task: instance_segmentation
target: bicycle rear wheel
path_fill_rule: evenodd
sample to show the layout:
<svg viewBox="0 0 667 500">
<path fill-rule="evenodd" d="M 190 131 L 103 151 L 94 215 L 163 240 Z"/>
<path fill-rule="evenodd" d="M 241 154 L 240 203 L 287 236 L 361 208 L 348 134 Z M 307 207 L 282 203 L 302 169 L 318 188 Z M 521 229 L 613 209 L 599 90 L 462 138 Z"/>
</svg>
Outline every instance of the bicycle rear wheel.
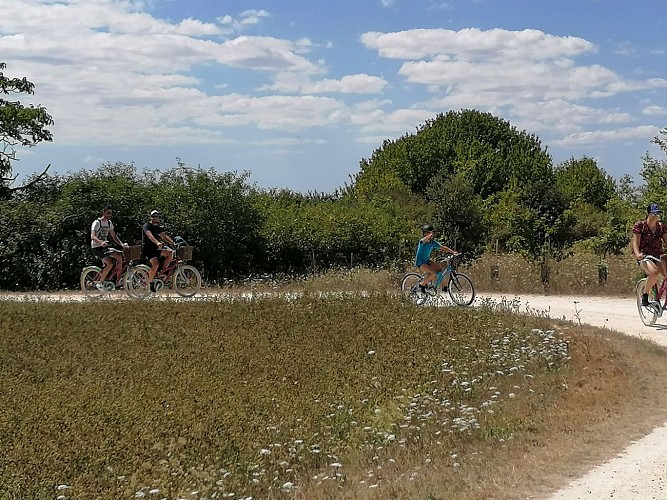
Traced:
<svg viewBox="0 0 667 500">
<path fill-rule="evenodd" d="M 201 280 L 201 276 L 199 272 L 194 266 L 188 265 L 183 265 L 176 270 L 173 277 L 173 283 L 172 281 L 173 288 L 178 294 L 184 297 L 192 297 L 200 290 L 202 281 Z"/>
<path fill-rule="evenodd" d="M 94 284 L 99 281 L 100 276 L 101 272 L 101 268 L 94 266 L 90 266 L 83 269 L 80 278 L 80 284 L 82 292 L 89 294 L 99 293 L 99 291 Z"/>
<path fill-rule="evenodd" d="M 401 284 L 401 292 L 412 302 L 416 304 L 421 304 L 424 300 L 425 297 L 423 297 L 419 288 L 419 284 L 422 280 L 422 276 L 416 273 L 407 273 L 403 278 Z"/>
<path fill-rule="evenodd" d="M 448 286 L 449 295 L 453 303 L 459 306 L 469 306 L 474 300 L 476 295 L 473 284 L 469 277 L 461 273 L 452 272 Z"/>
<path fill-rule="evenodd" d="M 644 278 L 639 280 L 636 287 L 637 305 L 640 318 L 645 326 L 650 326 L 654 325 L 657 319 L 658 313 L 653 307 L 649 306 L 648 307 L 642 306 L 642 295 L 644 290 L 644 286 L 647 280 Z M 653 288 L 649 294 L 649 301 L 655 300 L 655 292 Z"/>
</svg>

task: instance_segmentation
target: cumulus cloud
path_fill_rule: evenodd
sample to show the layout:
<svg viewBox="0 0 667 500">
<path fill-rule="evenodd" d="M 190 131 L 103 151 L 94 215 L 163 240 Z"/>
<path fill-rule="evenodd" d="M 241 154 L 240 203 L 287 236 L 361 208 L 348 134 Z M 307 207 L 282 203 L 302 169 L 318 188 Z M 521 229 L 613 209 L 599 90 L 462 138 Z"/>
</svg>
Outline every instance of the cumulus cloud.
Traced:
<svg viewBox="0 0 667 500">
<path fill-rule="evenodd" d="M 642 112 L 645 115 L 654 116 L 667 115 L 667 107 L 664 107 L 655 105 L 651 105 L 645 107 Z"/>
<path fill-rule="evenodd" d="M 83 143 L 90 145 L 112 144 L 143 145 L 178 141 L 182 143 L 223 143 L 229 140 L 224 129 L 246 125 L 289 130 L 321 125 L 347 119 L 345 105 L 332 98 L 313 99 L 306 96 L 296 96 L 291 99 L 274 96 L 257 97 L 232 93 L 226 96 L 213 95 L 228 88 L 227 81 L 212 82 L 208 91 L 203 88 L 207 83 L 194 76 L 201 66 L 237 68 L 241 71 L 260 72 L 269 77 L 294 74 L 307 83 L 290 90 L 302 94 L 331 93 L 378 93 L 387 84 L 384 80 L 364 74 L 343 76 L 339 79 L 313 79 L 326 73 L 323 63 L 305 58 L 313 44 L 307 37 L 292 40 L 246 34 L 224 38 L 231 31 L 247 30 L 271 15 L 265 10 L 248 10 L 235 17 L 223 15 L 215 24 L 190 18 L 174 22 L 154 17 L 144 9 L 144 2 L 125 0 L 13 0 L 4 5 L 0 22 L 0 53 L 10 54 L 8 74 L 24 75 L 37 84 L 36 99 L 55 117 L 54 136 L 60 145 Z"/>
<path fill-rule="evenodd" d="M 657 135 L 659 131 L 658 127 L 646 125 L 637 127 L 629 127 L 612 130 L 598 130 L 571 134 L 559 140 L 552 141 L 553 144 L 559 146 L 583 146 L 608 142 L 631 141 L 640 139 L 648 143 L 651 139 Z"/>
<path fill-rule="evenodd" d="M 570 57 L 595 50 L 593 44 L 583 39 L 575 37 L 562 37 L 546 34 L 538 30 L 528 29 L 521 31 L 511 31 L 500 29 L 482 30 L 471 28 L 458 31 L 442 29 L 416 29 L 390 33 L 368 32 L 361 35 L 361 41 L 366 47 L 377 50 L 380 56 L 397 59 L 416 59 L 437 57 L 446 59 L 454 57 L 459 60 L 491 60 L 508 59 L 537 60 Z"/>
<path fill-rule="evenodd" d="M 296 92 L 304 94 L 337 93 L 345 93 L 370 94 L 381 93 L 389 82 L 381 78 L 365 74 L 346 75 L 339 79 L 325 79 L 314 81 L 301 74 L 294 72 L 278 74 L 276 80 L 273 84 L 262 86 L 259 90 L 267 90 L 285 93 L 291 93 Z"/>
<path fill-rule="evenodd" d="M 262 19 L 270 17 L 270 13 L 264 10 L 247 10 L 243 12 L 236 18 L 230 15 L 226 15 L 218 18 L 220 24 L 231 27 L 235 31 L 241 31 L 247 27 L 257 25 L 261 23 Z"/>
<path fill-rule="evenodd" d="M 545 131 L 553 137 L 565 137 L 563 144 L 598 141 L 605 142 L 608 134 L 601 132 L 584 133 L 592 125 L 626 125 L 618 135 L 630 136 L 650 129 L 626 128 L 635 118 L 628 112 L 595 106 L 595 100 L 612 97 L 620 93 L 664 88 L 667 83 L 664 79 L 626 80 L 614 71 L 599 64 L 580 64 L 578 57 L 597 53 L 597 48 L 590 41 L 577 37 L 552 35 L 533 29 L 514 31 L 499 29 L 482 30 L 473 28 L 456 31 L 444 29 L 417 29 L 386 33 L 366 32 L 359 39 L 367 48 L 376 50 L 380 57 L 403 60 L 398 72 L 407 84 L 424 86 L 434 97 L 414 107 L 435 110 L 473 108 L 488 111 L 510 119 L 517 126 L 533 131 Z M 655 108 L 646 108 L 644 114 L 659 113 Z"/>
</svg>

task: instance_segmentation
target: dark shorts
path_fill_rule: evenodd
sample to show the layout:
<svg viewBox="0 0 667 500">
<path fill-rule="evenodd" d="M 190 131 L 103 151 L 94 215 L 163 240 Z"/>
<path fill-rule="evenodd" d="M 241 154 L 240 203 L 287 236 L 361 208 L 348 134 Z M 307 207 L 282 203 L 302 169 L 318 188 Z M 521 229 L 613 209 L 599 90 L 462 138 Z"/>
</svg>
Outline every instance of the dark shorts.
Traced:
<svg viewBox="0 0 667 500">
<path fill-rule="evenodd" d="M 415 267 L 419 268 L 423 265 L 426 264 L 430 265 L 434 263 L 429 259 L 428 261 L 422 262 L 416 265 L 418 266 Z"/>
<path fill-rule="evenodd" d="M 104 254 L 107 249 L 104 247 L 91 247 L 91 251 L 94 256 L 100 259 L 100 260 L 104 258 L 105 256 Z"/>
<path fill-rule="evenodd" d="M 161 250 L 157 248 L 148 248 L 144 247 L 142 255 L 145 260 L 148 261 L 155 257 L 159 257 L 161 253 Z"/>
</svg>

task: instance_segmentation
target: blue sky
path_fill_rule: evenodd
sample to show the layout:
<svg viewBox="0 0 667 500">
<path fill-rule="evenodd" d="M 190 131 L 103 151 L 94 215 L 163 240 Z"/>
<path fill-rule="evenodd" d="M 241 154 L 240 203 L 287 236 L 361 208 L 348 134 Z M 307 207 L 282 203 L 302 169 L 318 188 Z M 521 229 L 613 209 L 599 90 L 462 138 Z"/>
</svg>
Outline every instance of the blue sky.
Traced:
<svg viewBox="0 0 667 500">
<path fill-rule="evenodd" d="M 328 192 L 345 184 L 384 139 L 398 138 L 439 113 L 466 108 L 488 111 L 539 137 L 557 164 L 572 157 L 591 156 L 616 179 L 627 173 L 638 180 L 642 155 L 663 156 L 650 142 L 667 123 L 667 43 L 662 26 L 667 14 L 667 0 L 570 0 L 550 1 L 528 0 L 319 0 L 0 0 L 0 61 L 7 63 L 6 76 L 25 76 L 36 85 L 36 95 L 23 101 L 44 105 L 54 118 L 53 143 L 20 150 L 13 170 L 22 177 L 42 170 L 49 162 L 56 173 L 96 168 L 104 162 L 134 162 L 139 169 L 175 167 L 177 156 L 188 165 L 227 171 L 251 171 L 251 181 L 262 187 Z"/>
</svg>

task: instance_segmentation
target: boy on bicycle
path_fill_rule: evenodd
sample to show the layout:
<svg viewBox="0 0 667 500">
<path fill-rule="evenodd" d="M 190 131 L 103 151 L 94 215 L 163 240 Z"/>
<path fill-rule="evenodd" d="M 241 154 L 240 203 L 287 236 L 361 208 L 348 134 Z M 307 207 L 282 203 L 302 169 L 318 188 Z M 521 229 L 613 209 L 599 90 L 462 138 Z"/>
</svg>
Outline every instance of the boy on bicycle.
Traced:
<svg viewBox="0 0 667 500">
<path fill-rule="evenodd" d="M 415 265 L 421 271 L 426 274 L 419 284 L 422 294 L 425 294 L 426 288 L 431 282 L 436 280 L 438 272 L 443 271 L 446 267 L 446 263 L 442 262 L 434 262 L 430 260 L 431 253 L 435 250 L 443 249 L 453 255 L 459 255 L 456 251 L 434 240 L 434 227 L 430 224 L 426 224 L 421 227 L 423 237 L 419 241 L 416 252 Z"/>
<path fill-rule="evenodd" d="M 656 203 L 651 203 L 647 208 L 647 216 L 645 220 L 641 220 L 635 223 L 632 229 L 632 247 L 633 253 L 643 271 L 647 274 L 647 278 L 642 296 L 642 306 L 649 306 L 648 294 L 651 289 L 656 283 L 660 274 L 666 275 L 667 270 L 664 262 L 661 257 L 662 253 L 663 245 L 667 245 L 667 226 L 660 222 L 659 219 L 661 212 L 660 206 Z M 647 256 L 651 256 L 660 260 L 660 263 L 647 260 L 642 260 Z"/>
<path fill-rule="evenodd" d="M 99 280 L 95 285 L 98 290 L 104 290 L 104 281 L 114 267 L 122 264 L 122 253 L 117 253 L 105 254 L 109 246 L 108 239 L 109 235 L 122 249 L 125 245 L 115 233 L 113 224 L 111 220 L 113 213 L 111 206 L 106 206 L 102 212 L 102 216 L 94 220 L 91 226 L 91 251 L 97 258 L 101 259 L 104 265 L 100 275 Z"/>
</svg>

